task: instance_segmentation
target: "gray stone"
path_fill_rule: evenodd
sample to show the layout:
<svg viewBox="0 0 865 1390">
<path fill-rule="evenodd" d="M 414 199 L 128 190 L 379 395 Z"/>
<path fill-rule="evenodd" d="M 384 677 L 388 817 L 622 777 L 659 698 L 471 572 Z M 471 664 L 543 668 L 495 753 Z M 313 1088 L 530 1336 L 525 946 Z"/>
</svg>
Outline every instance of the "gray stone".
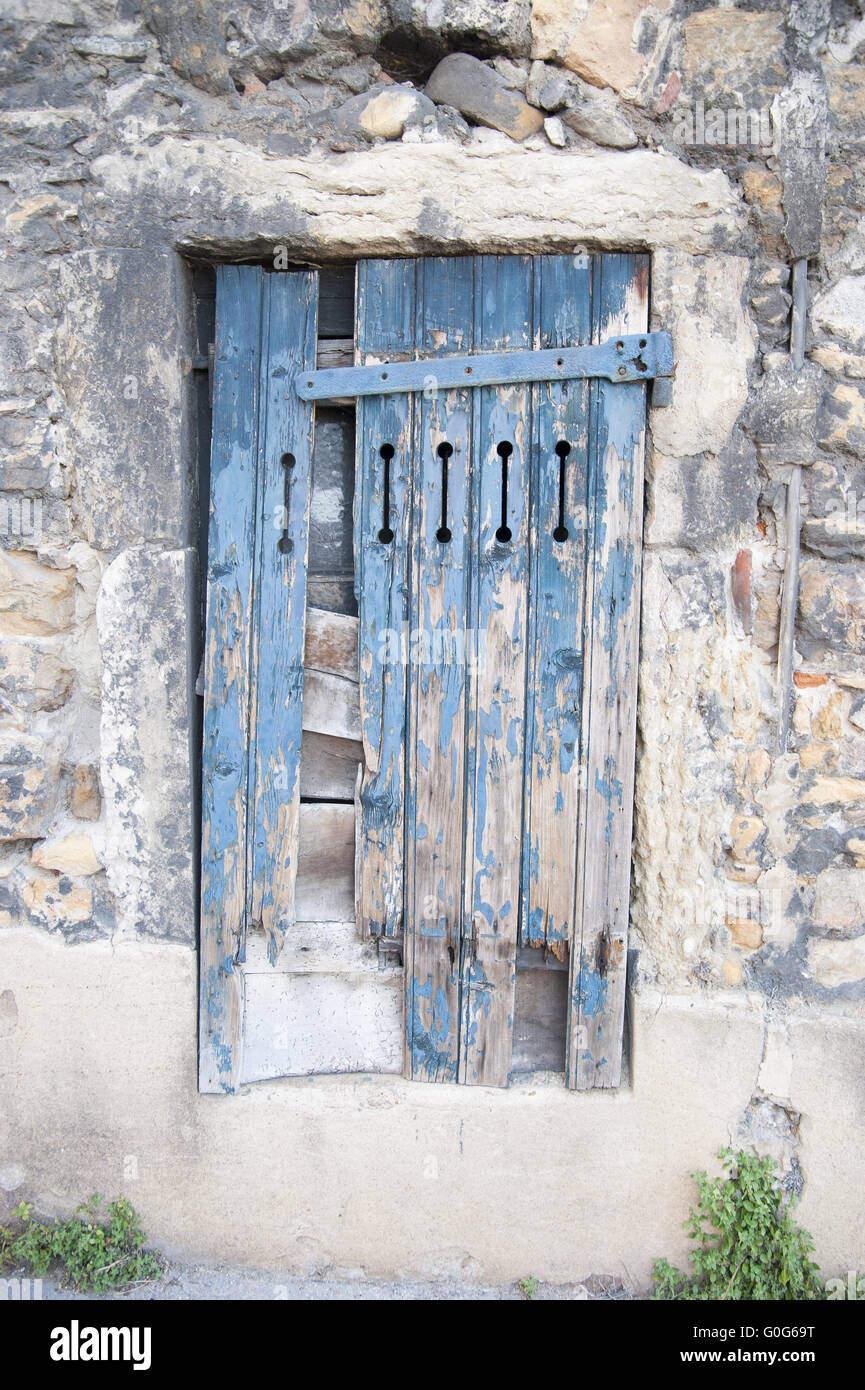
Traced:
<svg viewBox="0 0 865 1390">
<path fill-rule="evenodd" d="M 639 141 L 612 90 L 599 90 L 576 75 L 538 61 L 532 66 L 527 86 L 527 99 L 549 113 L 560 114 L 562 120 L 582 136 L 607 147 L 624 149 L 633 148 Z"/>
<path fill-rule="evenodd" d="M 148 44 L 146 40 L 131 37 L 123 39 L 112 36 L 90 36 L 85 38 L 73 40 L 73 49 L 80 55 L 139 62 L 145 60 L 148 54 Z"/>
<path fill-rule="evenodd" d="M 823 827 L 816 829 L 808 829 L 796 849 L 787 858 L 787 862 L 800 873 L 809 875 L 821 873 L 844 849 L 844 840 L 841 834 L 831 827 Z"/>
<path fill-rule="evenodd" d="M 0 841 L 5 842 L 25 838 L 39 838 L 45 834 L 57 810 L 60 796 L 60 760 L 57 748 L 39 737 L 12 729 L 2 729 L 0 733 Z"/>
<path fill-rule="evenodd" d="M 538 93 L 536 105 L 551 113 L 557 113 L 570 104 L 574 100 L 575 84 L 566 74 L 557 74 L 550 80 L 545 82 Z"/>
<path fill-rule="evenodd" d="M 193 792 L 190 731 L 189 613 L 193 610 L 194 551 L 154 552 L 135 548 L 122 552 L 105 571 L 97 605 L 97 622 L 102 658 L 101 778 L 106 835 L 104 859 L 109 885 L 118 898 L 120 927 L 143 934 L 193 942 L 195 931 Z"/>
<path fill-rule="evenodd" d="M 736 430 L 729 444 L 717 455 L 708 454 L 672 461 L 653 451 L 649 454 L 647 470 L 647 539 L 650 543 L 672 545 L 699 551 L 731 544 L 756 524 L 759 487 L 756 449 L 740 430 Z"/>
<path fill-rule="evenodd" d="M 158 39 L 162 60 L 179 76 L 211 94 L 234 92 L 225 46 L 224 22 L 220 6 L 195 0 L 142 0 L 142 9 L 146 22 Z"/>
<path fill-rule="evenodd" d="M 823 398 L 818 423 L 818 435 L 820 444 L 827 449 L 840 449 L 859 459 L 865 458 L 865 388 L 855 382 L 836 382 Z"/>
<path fill-rule="evenodd" d="M 427 46 L 455 48 L 468 39 L 471 46 L 482 45 L 482 51 L 496 51 L 514 58 L 527 57 L 531 47 L 530 0 L 446 0 L 446 2 L 419 4 L 417 0 L 389 0 L 388 8 L 393 29 L 413 36 L 415 42 Z"/>
<path fill-rule="evenodd" d="M 814 301 L 812 312 L 812 322 L 827 335 L 837 338 L 860 351 L 865 351 L 865 274 L 844 277 Z"/>
<path fill-rule="evenodd" d="M 505 57 L 498 56 L 493 59 L 493 66 L 502 78 L 506 81 L 507 85 L 518 91 L 525 92 L 528 78 L 528 62 L 519 63 Z"/>
<path fill-rule="evenodd" d="M 686 17 L 683 24 L 684 42 L 681 73 L 689 104 L 702 98 L 706 107 L 725 112 L 731 107 L 731 97 L 735 93 L 735 104 L 743 109 L 758 109 L 770 106 L 773 98 L 785 85 L 788 77 L 783 16 L 776 12 L 709 7 Z"/>
<path fill-rule="evenodd" d="M 800 571 L 799 616 L 797 628 L 797 647 L 806 660 L 825 663 L 828 670 L 844 669 L 844 664 L 850 657 L 865 654 L 865 576 L 860 565 L 843 565 L 815 559 L 804 559 Z"/>
<path fill-rule="evenodd" d="M 557 147 L 565 147 L 567 143 L 567 135 L 562 121 L 556 116 L 550 116 L 545 119 L 544 124 L 544 130 L 551 144 Z"/>
<path fill-rule="evenodd" d="M 499 74 L 472 55 L 455 53 L 447 56 L 437 65 L 426 86 L 426 95 L 436 103 L 455 107 L 472 122 L 502 131 L 518 141 L 542 129 L 544 117 L 542 113 L 529 105 L 505 83 Z"/>
<path fill-rule="evenodd" d="M 398 139 L 409 125 L 417 124 L 435 112 L 435 103 L 408 83 L 375 87 L 346 101 L 330 117 L 338 131 L 347 134 L 358 134 L 370 139 L 378 137 L 388 140 Z"/>
<path fill-rule="evenodd" d="M 785 216 L 785 233 L 793 258 L 816 256 L 821 249 L 822 213 L 825 173 L 825 151 L 828 105 L 824 80 L 816 72 L 793 72 L 789 82 L 775 97 L 772 104 L 774 150 L 783 185 L 783 201 Z"/>
<path fill-rule="evenodd" d="M 757 393 L 746 414 L 746 426 L 756 442 L 761 463 L 766 467 L 813 463 L 817 453 L 817 415 L 823 383 L 823 371 L 817 365 L 807 361 L 797 373 L 791 358 L 786 357 L 763 376 Z"/>
<path fill-rule="evenodd" d="M 75 467 L 79 508 L 87 539 L 97 548 L 111 550 L 143 539 L 182 543 L 186 537 L 185 505 L 188 489 L 184 466 L 181 362 L 177 351 L 179 294 L 174 257 L 162 252 L 127 250 L 84 253 L 64 258 L 60 275 L 67 307 L 58 337 L 59 373 L 68 404 L 68 446 Z"/>
<path fill-rule="evenodd" d="M 577 133 L 599 145 L 619 149 L 629 149 L 638 145 L 638 138 L 630 123 L 624 115 L 613 93 L 607 90 L 598 91 L 582 83 L 579 88 L 574 90 L 573 104 L 561 111 L 561 119 Z"/>
<path fill-rule="evenodd" d="M 40 710 L 54 710 L 60 708 L 68 698 L 72 683 L 72 672 L 59 654 L 50 648 L 35 641 L 14 641 L 6 638 L 0 648 L 0 710 L 7 713 L 16 709 L 27 713 Z"/>
</svg>

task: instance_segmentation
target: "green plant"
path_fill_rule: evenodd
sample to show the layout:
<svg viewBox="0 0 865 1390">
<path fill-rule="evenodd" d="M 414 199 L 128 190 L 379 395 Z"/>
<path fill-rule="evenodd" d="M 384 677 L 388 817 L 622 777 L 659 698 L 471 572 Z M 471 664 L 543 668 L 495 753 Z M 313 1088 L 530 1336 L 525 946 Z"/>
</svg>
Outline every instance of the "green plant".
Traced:
<svg viewBox="0 0 865 1390">
<path fill-rule="evenodd" d="M 723 1148 L 719 1153 L 725 1173 L 711 1180 L 705 1171 L 693 1174 L 699 1193 L 698 1205 L 692 1209 L 685 1228 L 697 1245 L 688 1258 L 693 1265 L 693 1277 L 673 1267 L 665 1258 L 654 1262 L 655 1300 L 814 1300 L 826 1297 L 818 1278 L 818 1267 L 809 1257 L 814 1248 L 810 1234 L 795 1225 L 775 1179 L 773 1159 Z"/>
<path fill-rule="evenodd" d="M 534 1298 L 538 1288 L 539 1282 L 537 1278 L 533 1276 L 529 1276 L 520 1280 L 518 1286 L 521 1292 L 525 1298 L 530 1299 Z"/>
<path fill-rule="evenodd" d="M 61 1267 L 68 1281 L 83 1291 L 101 1292 L 136 1282 L 160 1277 L 163 1270 L 158 1256 L 143 1249 L 145 1237 L 137 1223 L 138 1219 L 129 1201 L 124 1196 L 109 1205 L 107 1222 L 100 1224 L 98 1217 L 103 1197 L 95 1193 L 87 1203 L 80 1205 L 73 1216 L 65 1222 L 40 1222 L 33 1219 L 31 1204 L 23 1203 L 14 1211 L 19 1229 L 0 1227 L 0 1268 L 24 1268 L 35 1277 L 45 1276 L 55 1267 Z"/>
</svg>

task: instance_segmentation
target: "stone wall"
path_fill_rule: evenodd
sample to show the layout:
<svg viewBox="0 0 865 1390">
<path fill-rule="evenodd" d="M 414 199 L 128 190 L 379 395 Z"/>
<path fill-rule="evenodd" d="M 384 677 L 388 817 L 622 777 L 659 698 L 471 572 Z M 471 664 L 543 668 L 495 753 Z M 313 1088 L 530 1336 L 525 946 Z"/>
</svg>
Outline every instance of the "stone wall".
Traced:
<svg viewBox="0 0 865 1390">
<path fill-rule="evenodd" d="M 197 664 L 197 495 L 190 398 L 190 261 L 217 257 L 335 259 L 361 255 L 610 248 L 651 250 L 653 326 L 672 329 L 678 368 L 671 408 L 650 412 L 633 901 L 634 990 L 681 995 L 691 1006 L 753 1008 L 785 1038 L 804 1007 L 831 1039 L 860 1016 L 865 986 L 865 23 L 855 5 L 823 0 L 719 8 L 689 0 L 457 0 L 262 0 L 233 4 L 200 0 L 7 0 L 0 26 L 0 210 L 6 235 L 0 268 L 0 945 L 51 934 L 76 952 L 135 942 L 191 957 L 195 939 L 194 680 Z M 777 750 L 777 657 L 785 485 L 791 464 L 804 465 L 801 594 L 797 618 L 793 726 L 787 750 Z M 749 1138 L 774 1134 L 771 1106 L 799 1112 L 770 1062 L 765 1032 L 763 1066 L 740 1122 Z M 811 303 L 805 368 L 789 368 L 790 264 L 807 256 Z"/>
</svg>

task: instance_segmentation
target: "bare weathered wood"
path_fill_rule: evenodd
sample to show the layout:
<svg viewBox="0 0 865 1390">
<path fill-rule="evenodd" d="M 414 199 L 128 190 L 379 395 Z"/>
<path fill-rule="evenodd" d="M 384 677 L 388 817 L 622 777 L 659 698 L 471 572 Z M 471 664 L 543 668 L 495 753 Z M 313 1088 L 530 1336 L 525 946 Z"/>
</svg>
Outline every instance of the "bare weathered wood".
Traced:
<svg viewBox="0 0 865 1390">
<path fill-rule="evenodd" d="M 310 974 L 380 974 L 382 967 L 376 942 L 360 942 L 353 915 L 349 920 L 304 922 L 297 920 L 287 938 L 283 950 L 274 968 L 281 973 Z M 244 974 L 267 973 L 268 965 L 265 940 L 262 934 L 252 933 L 248 940 Z"/>
<path fill-rule="evenodd" d="M 345 739 L 359 741 L 361 737 L 361 722 L 358 684 L 341 676 L 308 668 L 305 676 L 303 694 L 303 729 Z"/>
<path fill-rule="evenodd" d="M 361 936 L 399 936 L 403 919 L 403 839 L 404 835 L 406 670 L 399 645 L 406 618 L 413 407 L 411 396 L 367 400 L 359 406 L 357 416 L 357 476 L 355 492 L 355 555 L 357 592 L 361 602 L 359 625 L 360 706 L 365 769 L 361 798 Z M 358 268 L 356 341 L 358 362 L 409 354 L 413 344 L 415 264 L 409 261 L 361 261 Z"/>
<path fill-rule="evenodd" d="M 589 383 L 550 382 L 537 386 L 533 392 L 531 558 L 529 625 L 530 670 L 527 685 L 527 730 L 524 857 L 522 883 L 522 942 L 566 961 L 573 932 L 581 751 L 580 734 L 583 671 Z M 590 339 L 592 262 L 589 256 L 536 257 L 535 266 L 535 333 L 542 346 L 557 347 Z"/>
<path fill-rule="evenodd" d="M 412 538 L 411 629 L 406 836 L 406 1076 L 420 1081 L 456 1080 L 458 1068 L 461 948 L 465 844 L 464 809 L 467 578 L 473 557 L 469 494 L 470 448 L 470 391 L 439 392 L 434 385 L 437 362 L 472 345 L 473 261 L 468 258 L 431 258 L 420 264 L 415 349 L 434 353 L 429 369 L 429 388 L 417 402 Z M 443 510 L 443 467 L 447 475 L 447 503 Z M 443 443 L 452 451 L 445 460 L 437 451 Z"/>
<path fill-rule="evenodd" d="M 506 1086 L 511 1064 L 515 960 L 519 930 L 529 553 L 529 511 L 530 389 L 525 383 L 476 389 L 473 399 L 473 510 L 476 518 L 475 563 L 472 576 L 471 625 L 483 638 L 483 658 L 477 662 L 470 707 L 466 823 L 466 898 L 462 968 L 462 1028 L 460 1042 L 460 1079 L 467 1083 Z M 528 346 L 532 339 L 532 261 L 527 256 L 476 257 L 475 261 L 474 340 L 476 348 L 489 350 Z"/>
<path fill-rule="evenodd" d="M 302 800 L 343 801 L 352 802 L 358 769 L 362 765 L 363 751 L 361 742 L 304 730 L 302 744 L 300 792 Z"/>
<path fill-rule="evenodd" d="M 250 816 L 248 855 L 250 868 L 249 915 L 267 935 L 271 962 L 275 961 L 294 918 L 294 888 L 297 863 L 307 572 L 313 415 L 287 386 L 294 374 L 316 360 L 317 277 L 313 271 L 263 277 L 263 317 L 255 555 L 255 567 L 248 789 Z"/>
<path fill-rule="evenodd" d="M 565 1066 L 568 1001 L 568 979 L 565 970 L 516 969 L 515 1010 L 511 1067 L 512 1074 L 546 1071 L 564 1072 Z"/>
<path fill-rule="evenodd" d="M 358 684 L 358 621 L 354 617 L 308 606 L 306 623 L 305 668 L 334 674 Z"/>
<path fill-rule="evenodd" d="M 243 957 L 246 917 L 247 863 L 246 788 L 248 765 L 250 618 L 252 608 L 261 320 L 261 271 L 255 267 L 219 267 L 209 524 L 204 710 L 199 1057 L 199 1089 L 204 1092 L 231 1091 L 237 1086 L 241 1063 L 242 983 L 239 965 Z"/>
<path fill-rule="evenodd" d="M 317 369 L 343 368 L 352 366 L 354 362 L 354 338 L 349 336 L 344 338 L 320 338 L 317 344 L 316 363 Z"/>
<path fill-rule="evenodd" d="M 354 808 L 350 803 L 308 803 L 301 806 L 300 817 L 299 852 L 296 904 L 297 919 L 305 921 L 325 921 L 348 920 L 354 912 L 354 845 L 355 841 Z"/>
<path fill-rule="evenodd" d="M 402 1040 L 402 983 L 397 972 L 335 974 L 320 972 L 291 973 L 271 971 L 246 975 L 245 1042 L 242 1081 L 248 1082 L 286 1076 L 367 1072 L 398 1073 L 401 1066 Z"/>
<path fill-rule="evenodd" d="M 635 749 L 640 600 L 645 386 L 598 383 L 592 385 L 589 494 L 586 652 L 582 726 L 585 757 L 578 832 L 578 890 L 574 948 L 572 952 L 568 1052 L 568 1085 L 581 1089 L 618 1086 L 621 1074 L 622 1034 L 625 1003 Z M 601 259 L 593 297 L 593 335 L 597 342 L 616 332 L 641 332 L 647 323 L 649 258 L 643 255 L 608 255 Z"/>
</svg>

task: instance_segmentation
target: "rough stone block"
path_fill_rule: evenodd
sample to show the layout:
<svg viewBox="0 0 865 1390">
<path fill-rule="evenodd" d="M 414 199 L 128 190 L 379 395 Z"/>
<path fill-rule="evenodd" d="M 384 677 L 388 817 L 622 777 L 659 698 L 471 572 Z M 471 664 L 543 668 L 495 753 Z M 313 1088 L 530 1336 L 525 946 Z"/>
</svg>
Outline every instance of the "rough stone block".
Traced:
<svg viewBox="0 0 865 1390">
<path fill-rule="evenodd" d="M 159 553 L 138 549 L 123 552 L 105 571 L 97 605 L 97 621 L 103 664 L 101 742 L 101 773 L 106 827 L 105 860 L 109 884 L 119 901 L 120 927 L 146 935 L 192 942 L 195 933 L 193 795 L 188 670 L 194 555 L 190 550 Z"/>
<path fill-rule="evenodd" d="M 839 658 L 842 670 L 845 655 L 865 653 L 865 577 L 860 566 L 835 564 L 815 559 L 803 560 L 800 572 L 799 619 L 797 630 L 797 647 L 808 660 L 825 662 L 830 670 L 837 669 Z"/>
<path fill-rule="evenodd" d="M 349 99 L 332 114 L 332 119 L 338 131 L 348 134 L 359 133 L 371 138 L 378 137 L 389 140 L 400 138 L 408 125 L 417 123 L 435 111 L 434 102 L 409 84 L 395 84 L 388 87 L 380 87 Z"/>
<path fill-rule="evenodd" d="M 65 702 L 71 690 L 73 673 L 60 654 L 47 649 L 37 641 L 16 641 L 6 639 L 0 648 L 0 710 L 29 712 L 59 709 Z"/>
<path fill-rule="evenodd" d="M 757 516 L 759 481 L 756 451 L 749 439 L 739 430 L 735 430 L 727 446 L 717 455 L 706 454 L 691 458 L 670 459 L 659 450 L 654 439 L 647 461 L 647 496 L 645 534 L 647 543 L 677 545 L 691 550 L 723 545 L 742 535 L 753 538 Z M 652 420 L 657 421 L 663 412 L 656 412 Z"/>
<path fill-rule="evenodd" d="M 243 253 L 267 231 L 274 241 L 290 241 L 293 255 L 319 257 L 430 254 L 431 245 L 457 251 L 514 252 L 587 242 L 614 249 L 633 244 L 675 252 L 705 253 L 706 245 L 717 248 L 727 282 L 717 295 L 732 331 L 708 343 L 707 355 L 721 365 L 712 369 L 723 387 L 727 364 L 742 357 L 739 287 L 723 249 L 740 242 L 744 223 L 740 203 L 722 171 L 691 169 L 672 156 L 645 150 L 622 152 L 597 151 L 571 160 L 546 147 L 529 154 L 510 142 L 496 150 L 475 141 L 465 147 L 441 142 L 428 146 L 421 160 L 414 146 L 391 141 L 361 153 L 291 158 L 266 156 L 250 148 L 242 161 L 227 143 L 208 137 L 196 142 L 169 136 L 140 149 L 141 158 L 132 161 L 116 150 L 94 160 L 93 170 L 111 207 L 111 234 L 140 235 L 142 208 L 148 209 L 170 236 L 193 245 Z M 700 412 L 713 408 L 719 382 L 709 377 L 708 361 Z M 687 273 L 676 264 L 667 276 L 669 298 L 674 300 Z M 711 315 L 716 313 L 714 285 L 719 273 L 707 269 L 704 277 Z M 683 324 L 700 304 L 682 308 Z M 670 454 L 699 452 L 701 447 L 669 450 Z M 502 218 L 503 198 L 512 214 Z"/>
<path fill-rule="evenodd" d="M 98 872 L 101 867 L 91 837 L 87 834 L 79 832 L 69 832 L 44 841 L 33 848 L 31 855 L 32 862 L 38 867 L 73 877 L 87 877 Z"/>
<path fill-rule="evenodd" d="M 419 4 L 417 0 L 390 0 L 387 7 L 393 27 L 415 36 L 416 41 L 432 46 L 445 44 L 451 50 L 459 47 L 466 40 L 486 51 L 503 53 L 517 59 L 528 55 L 531 40 L 529 22 L 530 0 L 449 0 L 444 4 L 433 3 Z"/>
<path fill-rule="evenodd" d="M 59 748 L 34 735 L 4 728 L 0 733 L 0 841 L 10 841 L 25 838 L 39 838 L 45 834 L 56 812 L 60 795 L 60 767 Z"/>
<path fill-rule="evenodd" d="M 865 930 L 865 870 L 837 865 L 829 865 L 818 875 L 815 898 L 812 914 L 813 920 L 823 928 L 846 935 L 855 935 Z"/>
<path fill-rule="evenodd" d="M 782 178 L 786 236 L 793 259 L 818 255 L 821 244 L 825 149 L 828 108 L 825 86 L 822 77 L 813 72 L 796 71 L 781 91 L 775 96 L 772 106 L 772 121 L 775 153 Z"/>
<path fill-rule="evenodd" d="M 126 250 L 83 253 L 64 258 L 61 277 L 66 309 L 59 337 L 59 372 L 69 409 L 68 445 L 75 465 L 80 516 L 89 542 L 100 549 L 114 549 L 146 540 L 183 545 L 188 529 L 186 506 L 189 487 L 185 474 L 182 435 L 182 383 L 177 314 L 178 296 L 174 259 L 167 251 Z"/>
<path fill-rule="evenodd" d="M 216 94 L 234 92 L 225 46 L 224 22 L 220 7 L 203 0 L 143 0 L 142 6 L 146 21 L 158 39 L 163 60 L 178 75 L 205 91 Z"/>
<path fill-rule="evenodd" d="M 865 458 L 865 388 L 854 383 L 840 382 L 835 384 L 823 399 L 819 420 L 819 441 L 825 448 L 838 448 L 859 458 Z"/>
<path fill-rule="evenodd" d="M 815 299 L 811 313 L 814 325 L 828 335 L 836 338 L 859 351 L 865 351 L 865 275 L 851 275 L 844 277 Z"/>
<path fill-rule="evenodd" d="M 75 574 L 73 569 L 58 569 L 42 564 L 32 552 L 0 550 L 0 632 L 17 636 L 40 636 L 60 633 L 71 628 L 74 614 Z"/>
<path fill-rule="evenodd" d="M 652 4 L 652 0 L 589 0 L 576 7 L 572 0 L 533 0 L 531 18 L 533 58 L 557 60 L 597 87 L 610 87 L 619 92 L 635 87 L 646 69 L 645 43 L 638 45 L 638 23 L 643 12 Z M 651 7 L 655 13 L 668 9 L 669 0 L 660 0 Z"/>
<path fill-rule="evenodd" d="M 808 947 L 808 966 L 818 983 L 828 989 L 859 984 L 865 980 L 865 934 L 849 940 L 834 940 L 823 938 L 813 938 Z"/>
<path fill-rule="evenodd" d="M 789 357 L 764 374 L 746 417 L 747 427 L 756 442 L 760 461 L 766 469 L 792 464 L 812 464 L 817 452 L 817 416 L 823 384 L 823 372 L 817 365 L 807 362 L 797 371 Z"/>
<path fill-rule="evenodd" d="M 683 88 L 690 102 L 702 98 L 707 106 L 767 107 L 788 78 L 784 53 L 784 23 L 781 15 L 770 11 L 707 8 L 688 16 L 684 23 Z"/>
<path fill-rule="evenodd" d="M 574 89 L 566 107 L 562 112 L 561 119 L 577 133 L 599 145 L 620 149 L 630 149 L 638 144 L 638 138 L 630 122 L 623 113 L 614 95 L 608 91 L 598 92 L 586 84 L 580 84 L 580 89 Z"/>
<path fill-rule="evenodd" d="M 544 114 L 532 107 L 501 78 L 499 74 L 471 55 L 455 53 L 447 56 L 437 65 L 426 86 L 426 95 L 437 104 L 455 107 L 471 121 L 501 131 L 519 141 L 543 128 Z"/>
<path fill-rule="evenodd" d="M 733 427 L 747 401 L 749 370 L 755 354 L 756 335 L 746 319 L 742 299 L 749 268 L 745 258 L 729 256 L 689 257 L 661 249 L 653 257 L 653 323 L 672 332 L 676 373 L 670 407 L 651 411 L 653 441 L 662 454 L 678 459 L 706 452 L 719 453 L 728 443 Z"/>
</svg>

